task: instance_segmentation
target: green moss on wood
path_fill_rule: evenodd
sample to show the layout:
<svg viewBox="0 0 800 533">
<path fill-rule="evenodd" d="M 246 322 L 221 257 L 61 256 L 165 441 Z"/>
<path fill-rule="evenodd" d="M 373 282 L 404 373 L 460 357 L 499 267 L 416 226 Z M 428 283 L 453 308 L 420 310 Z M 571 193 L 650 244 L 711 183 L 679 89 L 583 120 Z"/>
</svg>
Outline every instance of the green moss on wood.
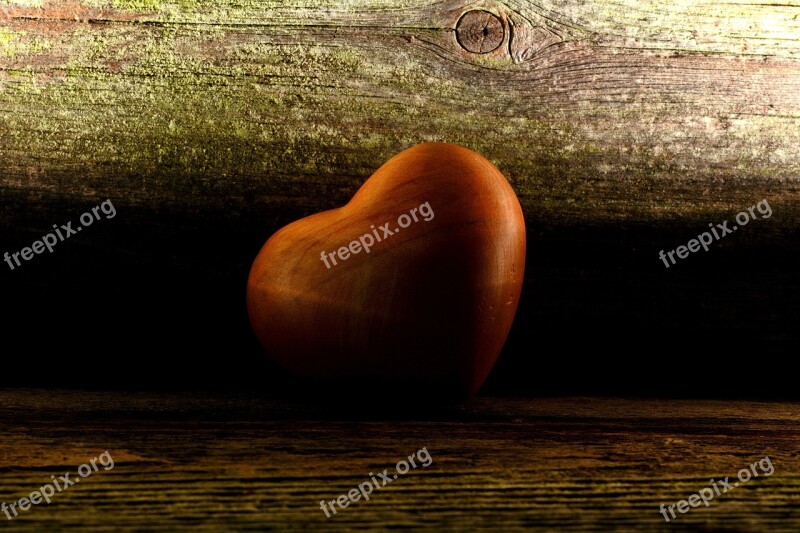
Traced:
<svg viewBox="0 0 800 533">
<path fill-rule="evenodd" d="M 0 57 L 13 58 L 41 53 L 52 49 L 53 43 L 46 39 L 34 36 L 30 37 L 26 31 L 15 31 L 8 28 L 0 27 Z"/>
<path fill-rule="evenodd" d="M 577 68 L 558 70 L 562 56 L 548 56 L 548 63 L 516 66 L 492 60 L 472 62 L 437 45 L 448 30 L 406 29 L 414 25 L 404 20 L 395 33 L 369 27 L 335 26 L 338 21 L 398 3 L 345 4 L 319 28 L 315 8 L 333 4 L 310 1 L 288 7 L 268 2 L 162 2 L 153 0 L 90 3 L 133 12 L 152 11 L 166 23 L 63 24 L 56 32 L 0 28 L 0 106 L 11 111 L 0 116 L 0 155 L 8 162 L 3 186 L 35 188 L 58 194 L 79 175 L 83 194 L 111 195 L 123 193 L 132 201 L 179 201 L 186 204 L 224 196 L 234 205 L 259 198 L 279 198 L 286 202 L 342 203 L 388 156 L 419 142 L 444 141 L 467 145 L 492 159 L 510 179 L 531 216 L 573 220 L 588 212 L 600 219 L 638 218 L 643 219 L 737 209 L 800 172 L 795 146 L 800 146 L 800 119 L 794 118 L 791 97 L 777 104 L 783 115 L 735 113 L 736 106 L 706 96 L 688 80 L 668 78 L 670 59 L 642 54 L 637 60 L 664 63 L 663 79 L 642 79 L 638 85 L 593 93 L 592 82 L 603 78 L 602 70 L 589 75 L 576 89 L 566 80 L 591 67 L 592 58 L 573 61 Z M 322 199 L 308 197 L 309 186 L 321 187 L 329 193 Z M 425 37 L 425 44 L 404 39 L 407 33 Z M 688 87 L 683 93 L 665 84 L 674 81 Z M 15 61 L 35 53 L 38 61 Z M 797 76 L 797 69 L 786 65 L 783 71 Z M 269 23 L 232 25 L 244 20 Z"/>
</svg>

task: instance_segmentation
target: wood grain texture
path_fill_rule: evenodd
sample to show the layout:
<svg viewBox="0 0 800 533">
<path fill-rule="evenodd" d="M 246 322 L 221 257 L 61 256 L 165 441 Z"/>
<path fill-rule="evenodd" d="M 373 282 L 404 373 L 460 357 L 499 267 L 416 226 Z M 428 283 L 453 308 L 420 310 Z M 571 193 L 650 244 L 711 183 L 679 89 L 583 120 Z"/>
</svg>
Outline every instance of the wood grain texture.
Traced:
<svg viewBox="0 0 800 533">
<path fill-rule="evenodd" d="M 92 1 L 87 3 L 5 2 L 0 57 L 2 186 L 5 194 L 120 197 L 133 204 L 157 202 L 253 208 L 253 204 L 281 212 L 299 205 L 312 210 L 341 204 L 383 160 L 417 142 L 438 140 L 463 144 L 489 157 L 508 176 L 521 197 L 528 221 L 595 222 L 611 219 L 659 220 L 677 217 L 718 217 L 762 197 L 771 197 L 782 214 L 772 226 L 776 229 L 796 226 L 800 156 L 800 6 L 792 4 L 720 2 L 699 6 L 689 1 L 614 2 L 546 1 L 481 2 L 445 1 L 422 4 L 402 1 L 324 2 Z M 459 45 L 453 29 L 463 13 L 479 7 L 498 15 L 506 29 L 503 44 L 490 54 L 470 54 Z"/>
<path fill-rule="evenodd" d="M 422 530 L 485 531 L 796 531 L 800 525 L 800 466 L 797 404 L 717 401 L 631 400 L 588 398 L 522 400 L 483 398 L 458 407 L 379 415 L 359 414 L 359 406 L 295 404 L 270 401 L 247 395 L 8 390 L 0 392 L 0 501 L 10 502 L 34 491 L 54 475 L 63 475 L 108 449 L 116 463 L 113 471 L 100 471 L 4 526 L 13 532 L 72 527 L 88 531 L 211 531 L 414 528 Z M 318 501 L 332 499 L 425 446 L 434 460 L 428 468 L 414 470 L 373 495 L 369 502 L 360 501 L 327 520 Z M 667 524 L 659 513 L 660 504 L 673 504 L 708 485 L 710 479 L 734 478 L 739 470 L 768 455 L 775 467 L 772 476 L 756 478 Z"/>
<path fill-rule="evenodd" d="M 414 146 L 387 161 L 365 183 L 347 205 L 293 222 L 272 236 L 257 255 L 248 278 L 247 301 L 249 319 L 260 342 L 275 361 L 295 374 L 323 381 L 354 381 L 356 391 L 365 383 L 378 382 L 408 400 L 425 394 L 448 398 L 474 395 L 489 375 L 505 343 L 517 309 L 524 278 L 525 252 L 525 224 L 518 199 L 500 171 L 477 153 L 453 144 L 431 143 Z"/>
</svg>

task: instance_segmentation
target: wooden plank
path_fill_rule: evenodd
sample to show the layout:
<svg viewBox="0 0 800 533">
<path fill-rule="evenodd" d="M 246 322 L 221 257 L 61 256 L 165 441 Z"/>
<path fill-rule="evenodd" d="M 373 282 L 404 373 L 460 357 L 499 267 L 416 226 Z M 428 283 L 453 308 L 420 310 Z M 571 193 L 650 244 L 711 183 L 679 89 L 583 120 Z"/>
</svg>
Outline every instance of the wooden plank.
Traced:
<svg viewBox="0 0 800 533">
<path fill-rule="evenodd" d="M 0 501 L 11 502 L 28 494 L 56 475 L 63 475 L 107 450 L 116 463 L 112 470 L 98 472 L 6 525 L 19 532 L 71 526 L 94 531 L 172 531 L 178 529 L 221 530 L 381 529 L 394 526 L 441 530 L 671 531 L 675 530 L 796 531 L 800 525 L 797 404 L 737 401 L 682 401 L 587 398 L 521 400 L 482 398 L 458 407 L 380 412 L 336 404 L 290 403 L 240 394 L 196 394 L 7 390 L 0 392 L 0 422 L 4 437 L 0 442 Z M 328 519 L 318 505 L 321 499 L 331 500 L 425 446 L 434 460 L 429 467 L 412 470 L 373 495 L 369 502 L 359 501 Z M 769 455 L 775 473 L 753 479 L 666 523 L 658 506 L 673 505 L 728 475 L 732 483 L 740 470 Z"/>
<path fill-rule="evenodd" d="M 800 132 L 800 33 L 797 4 L 723 2 L 700 6 L 690 1 L 497 3 L 436 2 L 423 5 L 411 2 L 375 0 L 368 2 L 137 2 L 43 3 L 37 8 L 6 2 L 0 72 L 2 185 L 3 191 L 98 198 L 112 196 L 137 204 L 153 202 L 283 210 L 298 204 L 310 210 L 339 205 L 388 156 L 419 141 L 446 140 L 474 148 L 496 162 L 519 192 L 530 224 L 720 217 L 764 198 L 771 198 L 779 213 L 771 227 L 792 227 L 797 221 Z M 453 28 L 462 14 L 479 6 L 501 18 L 502 45 L 490 54 L 470 54 L 459 45 Z"/>
</svg>

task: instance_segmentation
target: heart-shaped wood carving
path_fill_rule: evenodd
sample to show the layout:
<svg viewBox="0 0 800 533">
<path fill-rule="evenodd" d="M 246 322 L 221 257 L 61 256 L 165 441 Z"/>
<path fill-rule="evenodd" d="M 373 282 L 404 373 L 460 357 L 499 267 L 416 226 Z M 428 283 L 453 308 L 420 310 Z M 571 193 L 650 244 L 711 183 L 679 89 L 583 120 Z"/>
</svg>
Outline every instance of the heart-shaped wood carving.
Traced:
<svg viewBox="0 0 800 533">
<path fill-rule="evenodd" d="M 489 374 L 508 335 L 517 308 L 523 279 L 525 255 L 525 226 L 519 201 L 502 173 L 486 159 L 471 150 L 455 145 L 436 143 L 415 146 L 393 157 L 372 175 L 345 206 L 301 219 L 279 230 L 264 244 L 251 269 L 247 290 L 248 311 L 255 333 L 266 350 L 281 366 L 298 375 L 348 386 L 376 386 L 377 394 L 395 396 L 398 389 L 441 395 L 474 394 Z M 386 389 L 390 383 L 400 388 Z"/>
</svg>

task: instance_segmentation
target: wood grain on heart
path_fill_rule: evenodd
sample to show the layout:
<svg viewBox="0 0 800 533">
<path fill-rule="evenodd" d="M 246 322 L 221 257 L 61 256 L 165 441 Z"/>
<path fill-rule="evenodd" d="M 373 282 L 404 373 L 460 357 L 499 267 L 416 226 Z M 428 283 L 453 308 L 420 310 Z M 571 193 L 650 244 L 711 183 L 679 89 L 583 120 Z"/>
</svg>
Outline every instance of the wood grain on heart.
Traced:
<svg viewBox="0 0 800 533">
<path fill-rule="evenodd" d="M 414 391 L 430 393 L 476 393 L 493 366 L 509 332 L 519 300 L 525 262 L 525 224 L 517 197 L 501 172 L 485 158 L 464 147 L 438 143 L 417 145 L 393 157 L 375 172 L 344 207 L 306 217 L 279 230 L 267 241 L 252 266 L 247 289 L 248 310 L 254 330 L 267 352 L 283 367 L 300 376 L 346 384 L 369 380 L 414 385 Z"/>
</svg>

